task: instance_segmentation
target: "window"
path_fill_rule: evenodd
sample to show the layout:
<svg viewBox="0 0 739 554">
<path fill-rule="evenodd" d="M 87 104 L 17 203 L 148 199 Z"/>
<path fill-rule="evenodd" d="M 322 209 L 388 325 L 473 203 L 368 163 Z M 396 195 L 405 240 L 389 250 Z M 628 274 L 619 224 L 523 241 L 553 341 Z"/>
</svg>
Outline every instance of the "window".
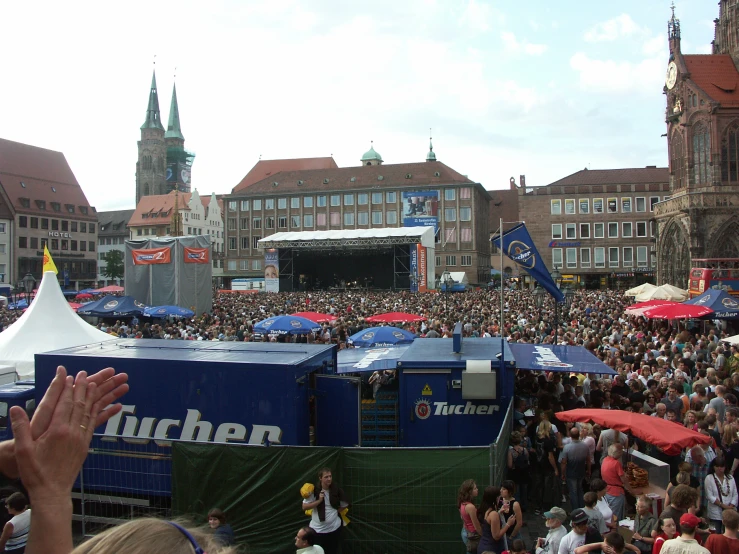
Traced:
<svg viewBox="0 0 739 554">
<path fill-rule="evenodd" d="M 54 212 L 60 212 L 61 210 L 61 204 L 58 202 L 50 202 L 51 206 Z"/>
<path fill-rule="evenodd" d="M 350 212 L 346 212 L 345 214 L 344 212 L 344 225 L 354 225 L 354 213 Z"/>
<path fill-rule="evenodd" d="M 278 228 L 282 229 L 286 229 L 287 227 L 287 217 L 285 216 L 282 216 L 278 217 Z"/>
<path fill-rule="evenodd" d="M 552 248 L 552 268 L 561 268 L 563 264 L 563 248 Z"/>
<path fill-rule="evenodd" d="M 94 252 L 95 250 L 95 242 L 93 241 L 88 241 L 88 249 L 90 252 Z"/>
<path fill-rule="evenodd" d="M 59 230 L 59 220 L 53 219 L 51 221 L 51 229 L 54 230 Z"/>
<path fill-rule="evenodd" d="M 314 224 L 314 216 L 311 214 L 304 214 L 303 219 L 303 226 L 305 227 L 312 228 Z"/>
<path fill-rule="evenodd" d="M 565 214 L 570 215 L 575 214 L 575 200 L 573 199 L 568 199 L 566 200 L 565 201 Z"/>
<path fill-rule="evenodd" d="M 637 249 L 637 267 L 648 267 L 647 254 L 647 246 L 638 246 Z"/>
<path fill-rule="evenodd" d="M 287 207 L 287 198 L 278 198 L 278 203 L 277 201 L 278 209 L 286 209 Z"/>
<path fill-rule="evenodd" d="M 298 215 L 292 215 L 290 216 L 291 224 L 290 222 L 291 229 L 295 229 L 300 228 L 300 216 Z"/>
<path fill-rule="evenodd" d="M 621 209 L 622 213 L 631 213 L 632 209 L 632 203 L 631 198 L 621 198 Z"/>
<path fill-rule="evenodd" d="M 29 208 L 30 206 L 30 199 L 26 198 L 19 198 L 20 203 L 23 208 Z"/>
<path fill-rule="evenodd" d="M 18 223 L 19 221 L 19 227 L 24 228 L 28 227 L 27 226 L 27 216 L 19 216 Z"/>
<path fill-rule="evenodd" d="M 70 230 L 72 232 L 78 232 L 78 222 L 74 221 L 72 223 L 71 221 Z"/>
<path fill-rule="evenodd" d="M 0 222 L 0 233 L 4 234 L 5 232 L 6 234 L 6 223 L 2 222 Z"/>
<path fill-rule="evenodd" d="M 332 211 L 331 213 L 330 211 L 330 225 L 335 226 L 339 226 L 341 223 L 340 214 L 341 213 Z"/>
<path fill-rule="evenodd" d="M 30 240 L 30 248 L 33 249 L 38 249 L 38 238 L 36 237 L 31 237 Z M 2 247 L 4 248 L 5 246 L 3 243 Z M 3 250 L 1 253 L 5 253 Z M 72 241 L 73 243 L 77 241 Z"/>
<path fill-rule="evenodd" d="M 636 212 L 646 212 L 646 198 L 642 197 L 638 197 L 635 199 L 636 203 Z"/>
<path fill-rule="evenodd" d="M 69 241 L 66 239 L 62 239 L 61 242 L 61 250 L 69 250 Z"/>
<path fill-rule="evenodd" d="M 360 225 L 368 225 L 369 221 L 369 216 L 368 212 L 358 212 L 357 217 L 357 224 Z"/>
<path fill-rule="evenodd" d="M 265 209 L 268 210 L 273 210 L 275 205 L 275 202 L 273 198 L 269 198 L 271 199 L 265 199 Z"/>
<path fill-rule="evenodd" d="M 471 221 L 471 207 L 460 207 L 459 211 L 460 221 Z"/>
<path fill-rule="evenodd" d="M 79 250 L 82 251 L 86 251 L 86 245 L 87 245 L 85 241 L 79 241 Z M 43 245 L 42 246 L 43 248 Z"/>
<path fill-rule="evenodd" d="M 261 236 L 253 236 L 252 239 L 252 248 L 254 249 L 258 249 L 259 247 L 258 241 L 261 240 Z"/>
<path fill-rule="evenodd" d="M 623 268 L 633 267 L 633 247 L 623 247 Z"/>
<path fill-rule="evenodd" d="M 396 200 L 397 196 L 395 191 L 389 191 L 385 193 L 386 201 L 388 203 L 394 203 L 398 200 Z"/>
<path fill-rule="evenodd" d="M 367 205 L 369 200 L 369 197 L 367 193 L 359 193 L 357 196 L 357 204 L 360 205 Z"/>
<path fill-rule="evenodd" d="M 240 260 L 239 262 L 239 266 L 240 270 L 245 271 L 249 269 L 249 260 Z M 248 249 L 248 244 L 247 247 L 243 247 L 241 248 Z"/>
<path fill-rule="evenodd" d="M 326 207 L 326 203 L 327 197 L 324 195 L 318 195 L 316 198 L 316 206 L 319 207 Z"/>
<path fill-rule="evenodd" d="M 615 247 L 609 247 L 609 268 L 617 268 L 619 265 L 619 248 Z"/>
<path fill-rule="evenodd" d="M 590 268 L 591 264 L 591 258 L 590 256 L 591 252 L 589 248 L 580 248 L 580 264 L 581 268 Z"/>
<path fill-rule="evenodd" d="M 619 226 L 617 222 L 609 222 L 608 225 L 608 238 L 618 238 L 618 228 Z"/>
<path fill-rule="evenodd" d="M 552 215 L 561 215 L 561 200 L 557 199 L 553 199 L 552 201 L 551 199 L 551 205 L 550 209 Z"/>
<path fill-rule="evenodd" d="M 650 220 L 649 223 L 649 236 L 652 237 L 656 237 L 657 233 L 657 222 L 654 220 Z"/>
<path fill-rule="evenodd" d="M 449 266 L 456 266 L 456 255 L 447 255 L 446 258 L 446 265 Z"/>
<path fill-rule="evenodd" d="M 600 214 L 604 213 L 603 205 L 603 201 L 602 197 L 597 199 L 593 199 L 593 213 Z"/>
<path fill-rule="evenodd" d="M 386 224 L 391 225 L 397 224 L 397 211 L 395 210 L 388 210 L 386 213 Z"/>
<path fill-rule="evenodd" d="M 650 212 L 653 212 L 654 210 L 655 204 L 659 202 L 660 200 L 659 196 L 653 196 L 649 198 L 650 204 Z"/>
<path fill-rule="evenodd" d="M 344 201 L 344 206 L 353 206 L 354 204 L 354 195 L 352 194 L 344 194 L 343 203 Z"/>
<path fill-rule="evenodd" d="M 710 157 L 710 136 L 706 127 L 702 124 L 697 124 L 693 130 L 693 150 L 694 172 L 694 179 L 696 184 L 704 184 L 708 183 L 708 165 Z"/>
<path fill-rule="evenodd" d="M 642 238 L 647 237 L 647 227 L 646 222 L 637 222 L 636 225 L 637 237 Z"/>
<path fill-rule="evenodd" d="M 340 195 L 336 194 L 337 195 L 331 195 L 330 200 L 330 205 L 333 206 L 340 206 L 341 202 Z"/>
<path fill-rule="evenodd" d="M 274 217 L 270 216 L 265 218 L 265 228 L 268 229 L 274 229 L 275 219 Z"/>
<path fill-rule="evenodd" d="M 602 247 L 596 247 L 594 250 L 594 268 L 605 268 L 605 249 Z"/>
<path fill-rule="evenodd" d="M 232 211 L 233 212 L 237 211 L 237 201 L 233 200 L 228 202 L 228 211 Z"/>
<path fill-rule="evenodd" d="M 320 213 L 316 214 L 316 225 L 319 226 L 325 227 L 326 225 L 326 214 L 324 213 Z"/>
<path fill-rule="evenodd" d="M 631 238 L 633 235 L 633 226 L 632 222 L 623 222 L 622 225 L 622 237 L 625 238 Z"/>
<path fill-rule="evenodd" d="M 566 248 L 566 256 L 567 268 L 577 268 L 577 248 Z"/>
<path fill-rule="evenodd" d="M 227 226 L 228 230 L 236 230 L 236 218 L 228 218 L 227 222 Z"/>
<path fill-rule="evenodd" d="M 607 199 L 607 209 L 608 213 L 617 213 L 618 211 L 618 199 L 612 197 Z"/>
<path fill-rule="evenodd" d="M 448 188 L 444 190 L 444 197 L 445 201 L 454 201 L 456 198 L 456 190 L 452 188 Z"/>
<path fill-rule="evenodd" d="M 447 222 L 452 222 L 456 221 L 456 209 L 454 208 L 445 208 L 444 212 L 445 218 L 443 219 Z"/>
<path fill-rule="evenodd" d="M 589 239 L 590 237 L 590 224 L 586 223 L 581 223 L 579 224 L 580 230 L 580 238 L 583 239 Z"/>
<path fill-rule="evenodd" d="M 241 203 L 241 211 L 249 211 L 250 207 L 250 201 L 248 200 L 242 200 Z"/>
<path fill-rule="evenodd" d="M 464 187 L 460 189 L 460 199 L 464 200 L 468 200 L 471 199 L 471 190 L 473 190 L 469 187 Z"/>
<path fill-rule="evenodd" d="M 237 261 L 235 260 L 229 260 L 227 263 L 227 269 L 231 271 L 235 271 L 237 268 Z"/>
<path fill-rule="evenodd" d="M 383 212 L 381 211 L 372 211 L 372 224 L 375 225 L 382 225 L 383 221 Z"/>
<path fill-rule="evenodd" d="M 247 217 L 242 217 L 240 221 L 240 226 L 241 230 L 248 230 L 249 228 L 249 218 Z M 229 229 L 232 230 L 234 229 Z"/>
<path fill-rule="evenodd" d="M 38 229 L 39 222 L 38 217 L 31 217 L 30 220 L 30 228 L 34 229 Z"/>
<path fill-rule="evenodd" d="M 300 198 L 298 197 L 292 197 L 290 200 L 290 207 L 293 209 L 299 209 L 300 207 Z"/>
<path fill-rule="evenodd" d="M 261 264 L 261 260 L 257 259 L 253 259 L 255 260 L 252 260 L 252 270 L 260 270 L 262 269 Z"/>
<path fill-rule="evenodd" d="M 95 223 L 90 223 L 88 228 L 88 232 L 90 233 L 94 233 L 95 231 Z"/>
<path fill-rule="evenodd" d="M 27 237 L 21 236 L 19 237 L 18 238 L 18 242 L 19 248 L 20 248 L 24 249 L 28 247 L 28 241 Z"/>
<path fill-rule="evenodd" d="M 580 199 L 579 202 L 579 210 L 580 214 L 588 214 L 589 212 L 589 199 Z"/>
<path fill-rule="evenodd" d="M 262 200 L 260 199 L 254 199 L 252 202 L 252 206 L 253 210 L 258 211 L 262 209 Z"/>
<path fill-rule="evenodd" d="M 435 265 L 437 268 L 441 266 L 441 256 L 435 256 Z"/>
<path fill-rule="evenodd" d="M 303 198 L 303 204 L 304 208 L 313 208 L 313 197 L 311 196 L 306 196 L 304 197 Z"/>
<path fill-rule="evenodd" d="M 456 243 L 457 239 L 457 235 L 455 226 L 450 228 L 445 229 L 445 242 L 443 243 Z"/>
<path fill-rule="evenodd" d="M 461 242 L 469 243 L 472 242 L 472 229 L 469 227 L 461 227 L 460 232 Z"/>
<path fill-rule="evenodd" d="M 461 266 L 471 266 L 472 264 L 472 256 L 470 255 L 461 255 Z"/>
<path fill-rule="evenodd" d="M 568 223 L 565 230 L 566 232 L 566 239 L 577 239 L 576 224 L 572 223 Z"/>
<path fill-rule="evenodd" d="M 70 243 L 70 250 L 73 251 L 77 251 L 78 249 L 78 242 L 75 240 L 71 240 Z"/>
<path fill-rule="evenodd" d="M 383 194 L 380 192 L 373 192 L 371 196 L 372 205 L 373 204 L 381 204 L 383 201 Z"/>
<path fill-rule="evenodd" d="M 562 234 L 562 224 L 552 224 L 552 239 L 562 239 L 563 235 Z"/>
<path fill-rule="evenodd" d="M 249 237 L 247 236 L 242 236 L 241 239 L 241 249 L 244 250 L 249 250 Z"/>
</svg>

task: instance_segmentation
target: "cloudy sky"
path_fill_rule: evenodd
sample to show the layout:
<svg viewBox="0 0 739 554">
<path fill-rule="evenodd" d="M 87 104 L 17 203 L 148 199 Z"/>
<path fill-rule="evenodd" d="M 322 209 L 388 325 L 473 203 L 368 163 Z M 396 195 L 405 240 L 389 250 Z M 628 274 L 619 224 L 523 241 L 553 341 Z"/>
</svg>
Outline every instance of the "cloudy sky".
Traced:
<svg viewBox="0 0 739 554">
<path fill-rule="evenodd" d="M 324 156 L 333 155 L 340 166 L 355 166 L 372 141 L 387 163 L 424 161 L 431 127 L 438 159 L 490 189 L 507 188 L 509 177 L 526 174 L 528 185 L 544 185 L 586 167 L 594 169 L 666 165 L 663 82 L 668 58 L 666 24 L 670 16 L 669 0 L 622 0 L 618 2 L 527 0 L 374 0 L 368 3 L 343 0 L 249 0 L 88 2 L 71 1 L 0 2 L 3 85 L 0 89 L 0 137 L 64 152 L 91 204 L 99 210 L 134 208 L 136 148 L 145 114 L 154 55 L 163 119 L 167 119 L 175 70 L 182 127 L 188 149 L 196 153 L 192 183 L 202 193 L 228 193 L 259 159 Z M 679 0 L 676 9 L 682 23 L 683 53 L 709 53 L 717 1 Z"/>
</svg>

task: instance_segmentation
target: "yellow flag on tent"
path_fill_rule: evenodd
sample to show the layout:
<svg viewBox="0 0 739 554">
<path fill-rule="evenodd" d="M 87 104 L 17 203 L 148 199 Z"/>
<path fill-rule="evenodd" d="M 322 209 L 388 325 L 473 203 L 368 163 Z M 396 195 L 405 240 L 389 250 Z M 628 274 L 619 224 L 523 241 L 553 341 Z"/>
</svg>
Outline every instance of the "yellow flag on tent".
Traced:
<svg viewBox="0 0 739 554">
<path fill-rule="evenodd" d="M 56 274 L 59 274 L 56 266 L 46 245 L 44 245 L 43 264 L 43 272 L 52 271 Z"/>
</svg>

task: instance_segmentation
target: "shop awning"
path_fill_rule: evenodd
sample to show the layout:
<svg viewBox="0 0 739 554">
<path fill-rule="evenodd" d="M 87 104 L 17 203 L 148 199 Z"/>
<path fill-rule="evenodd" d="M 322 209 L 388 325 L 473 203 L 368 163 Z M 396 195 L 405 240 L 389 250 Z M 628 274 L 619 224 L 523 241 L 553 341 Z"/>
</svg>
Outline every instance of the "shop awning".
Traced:
<svg viewBox="0 0 739 554">
<path fill-rule="evenodd" d="M 514 357 L 516 368 L 528 370 L 545 371 L 587 373 L 612 375 L 616 372 L 583 347 L 575 346 L 540 344 L 508 343 Z"/>
</svg>

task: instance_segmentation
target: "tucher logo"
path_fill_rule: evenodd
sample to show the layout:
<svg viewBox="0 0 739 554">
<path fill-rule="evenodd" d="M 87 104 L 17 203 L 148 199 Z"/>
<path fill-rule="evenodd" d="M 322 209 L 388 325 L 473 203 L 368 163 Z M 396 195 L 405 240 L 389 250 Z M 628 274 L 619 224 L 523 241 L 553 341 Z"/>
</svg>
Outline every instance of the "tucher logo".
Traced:
<svg viewBox="0 0 739 554">
<path fill-rule="evenodd" d="M 104 309 L 112 309 L 118 306 L 119 302 L 114 300 L 109 302 L 104 305 Z"/>
<path fill-rule="evenodd" d="M 547 367 L 555 367 L 566 368 L 573 367 L 573 364 L 564 363 L 554 354 L 552 350 L 541 346 L 538 346 L 534 348 L 537 355 L 536 361 L 539 365 Z"/>
<path fill-rule="evenodd" d="M 422 399 L 418 399 L 415 404 L 415 414 L 418 419 L 424 420 L 430 417 L 431 413 L 431 406 L 428 400 Z"/>
<path fill-rule="evenodd" d="M 536 257 L 530 246 L 521 241 L 515 240 L 508 245 L 508 256 L 516 263 L 530 269 L 534 267 L 536 263 Z"/>
<path fill-rule="evenodd" d="M 733 309 L 737 309 L 739 306 L 739 302 L 738 302 L 732 298 L 726 298 L 722 299 L 722 305 L 726 308 Z"/>
</svg>

